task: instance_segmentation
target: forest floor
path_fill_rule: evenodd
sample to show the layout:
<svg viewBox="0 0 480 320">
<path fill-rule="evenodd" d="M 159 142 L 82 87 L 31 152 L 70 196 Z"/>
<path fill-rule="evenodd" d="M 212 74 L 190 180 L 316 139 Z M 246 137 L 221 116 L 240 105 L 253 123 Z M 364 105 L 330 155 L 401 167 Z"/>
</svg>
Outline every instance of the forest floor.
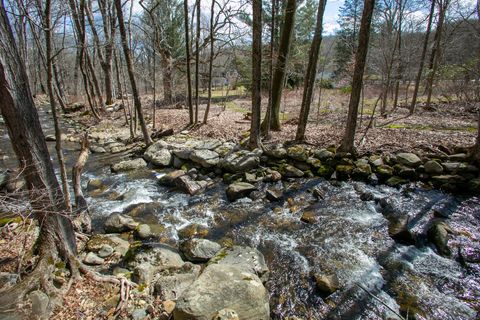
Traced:
<svg viewBox="0 0 480 320">
<path fill-rule="evenodd" d="M 410 150 L 434 148 L 440 145 L 448 148 L 469 146 L 475 142 L 477 127 L 477 114 L 466 106 L 454 102 L 448 103 L 436 100 L 430 109 L 426 110 L 421 102 L 414 115 L 410 116 L 407 108 L 401 105 L 393 112 L 385 117 L 376 116 L 372 121 L 372 125 L 363 141 L 358 141 L 363 137 L 369 123 L 377 98 L 365 98 L 363 115 L 359 115 L 357 135 L 357 147 L 359 152 L 378 151 L 390 151 L 406 149 Z M 349 94 L 342 93 L 338 90 L 332 89 L 323 91 L 320 109 L 315 97 L 313 101 L 307 131 L 307 143 L 320 146 L 326 146 L 339 143 L 343 134 L 346 122 Z M 245 137 L 250 127 L 250 122 L 247 115 L 250 111 L 251 102 L 248 95 L 212 105 L 207 125 L 201 125 L 189 131 L 193 134 L 202 137 L 212 137 L 238 141 Z M 297 126 L 302 96 L 302 90 L 289 90 L 284 95 L 281 107 L 282 130 L 278 132 L 272 132 L 271 142 L 281 142 L 294 140 Z M 157 109 L 157 128 L 166 129 L 173 128 L 176 132 L 187 128 L 188 120 L 188 109 Z M 147 97 L 144 101 L 145 110 L 150 119 L 152 111 L 148 108 L 152 100 Z M 199 122 L 203 120 L 205 105 L 200 105 Z M 268 98 L 264 95 L 262 102 L 262 110 L 266 109 Z M 374 113 L 379 113 L 379 105 Z"/>
</svg>

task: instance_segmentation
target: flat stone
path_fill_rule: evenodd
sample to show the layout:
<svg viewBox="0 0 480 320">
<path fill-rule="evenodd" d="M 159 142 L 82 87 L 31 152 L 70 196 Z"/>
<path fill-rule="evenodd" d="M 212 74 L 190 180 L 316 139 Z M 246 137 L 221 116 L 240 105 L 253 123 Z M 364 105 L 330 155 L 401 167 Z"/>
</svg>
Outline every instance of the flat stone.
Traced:
<svg viewBox="0 0 480 320">
<path fill-rule="evenodd" d="M 201 165 L 206 168 L 212 167 L 217 165 L 219 163 L 220 159 L 218 153 L 215 152 L 207 149 L 199 149 L 201 150 L 196 150 L 192 152 L 190 156 L 190 160 Z"/>
<path fill-rule="evenodd" d="M 415 154 L 411 153 L 399 153 L 397 154 L 396 155 L 397 161 L 402 164 L 411 167 L 415 167 L 419 166 L 422 162 L 420 158 Z"/>
<path fill-rule="evenodd" d="M 111 166 L 112 173 L 113 172 L 118 172 L 136 170 L 147 167 L 147 163 L 142 158 L 138 158 L 138 159 L 122 161 Z"/>
<path fill-rule="evenodd" d="M 230 201 L 234 201 L 240 198 L 248 196 L 252 191 L 256 190 L 255 186 L 249 183 L 243 182 L 235 182 L 231 184 L 227 187 L 226 194 L 227 192 L 227 197 Z"/>
<path fill-rule="evenodd" d="M 434 160 L 428 160 L 424 165 L 425 172 L 429 174 L 439 174 L 443 173 L 444 170 L 442 165 L 438 162 Z"/>
<path fill-rule="evenodd" d="M 187 173 L 183 170 L 175 170 L 171 172 L 170 172 L 159 179 L 159 183 L 162 185 L 170 186 L 174 186 L 174 181 L 178 178 L 186 174 Z"/>
<path fill-rule="evenodd" d="M 339 280 L 337 276 L 335 275 L 324 275 L 316 274 L 314 276 L 317 287 L 320 291 L 326 294 L 331 294 L 338 290 L 339 286 Z"/>
<path fill-rule="evenodd" d="M 283 197 L 283 192 L 282 190 L 274 189 L 267 189 L 266 192 L 266 198 L 270 201 L 274 202 L 276 201 L 280 201 Z"/>
<path fill-rule="evenodd" d="M 182 294 L 198 277 L 201 271 L 201 267 L 188 262 L 179 268 L 172 268 L 161 271 L 157 274 L 157 276 L 154 287 L 154 294 L 163 300 L 177 300 Z M 172 313 L 175 305 L 173 304 L 166 308 L 167 313 Z"/>
<path fill-rule="evenodd" d="M 314 152 L 315 157 L 319 159 L 320 160 L 326 160 L 330 159 L 334 157 L 334 153 L 331 152 L 325 149 L 321 149 Z"/>
<path fill-rule="evenodd" d="M 190 239 L 183 241 L 180 245 L 180 250 L 183 254 L 187 260 L 194 262 L 206 262 L 217 254 L 217 252 L 221 250 L 221 246 L 217 243 L 206 239 L 193 238 L 195 239 Z"/>
<path fill-rule="evenodd" d="M 145 160 L 146 160 L 157 166 L 169 166 L 173 159 L 172 153 L 166 148 L 167 146 L 164 141 L 160 140 L 153 144 L 145 151 L 144 156 Z"/>
<path fill-rule="evenodd" d="M 128 216 L 118 213 L 113 213 L 113 214 L 109 216 L 106 220 L 104 224 L 104 228 L 107 233 L 119 233 L 133 230 L 138 226 L 138 222 L 135 222 L 134 219 Z"/>
<path fill-rule="evenodd" d="M 194 195 L 199 193 L 205 189 L 206 185 L 205 183 L 201 183 L 194 180 L 188 175 L 184 175 L 175 179 L 174 182 L 175 186 L 183 192 L 187 193 L 191 195 Z"/>
<path fill-rule="evenodd" d="M 230 172 L 235 173 L 244 172 L 249 171 L 258 167 L 260 163 L 260 158 L 258 153 L 245 150 L 241 150 L 226 156 L 221 163 L 221 167 Z"/>
<path fill-rule="evenodd" d="M 114 250 L 111 245 L 106 244 L 102 246 L 102 247 L 98 252 L 98 256 L 101 258 L 106 258 L 112 255 L 114 251 Z"/>
</svg>

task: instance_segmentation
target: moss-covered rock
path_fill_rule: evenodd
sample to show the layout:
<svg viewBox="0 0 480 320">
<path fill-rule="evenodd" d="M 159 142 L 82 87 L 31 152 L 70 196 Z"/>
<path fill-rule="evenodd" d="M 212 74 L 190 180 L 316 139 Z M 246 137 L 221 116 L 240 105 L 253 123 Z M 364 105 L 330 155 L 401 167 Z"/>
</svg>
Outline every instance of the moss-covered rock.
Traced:
<svg viewBox="0 0 480 320">
<path fill-rule="evenodd" d="M 323 164 L 318 168 L 317 173 L 319 176 L 327 178 L 331 176 L 334 171 L 332 167 L 328 165 L 324 164 Z"/>
<path fill-rule="evenodd" d="M 387 185 L 393 187 L 397 187 L 408 182 L 408 180 L 402 178 L 397 176 L 391 176 L 386 182 Z"/>
<path fill-rule="evenodd" d="M 309 154 L 309 150 L 301 146 L 297 145 L 298 146 L 293 146 L 287 149 L 287 155 L 291 158 L 298 161 L 306 161 L 308 158 Z"/>
</svg>

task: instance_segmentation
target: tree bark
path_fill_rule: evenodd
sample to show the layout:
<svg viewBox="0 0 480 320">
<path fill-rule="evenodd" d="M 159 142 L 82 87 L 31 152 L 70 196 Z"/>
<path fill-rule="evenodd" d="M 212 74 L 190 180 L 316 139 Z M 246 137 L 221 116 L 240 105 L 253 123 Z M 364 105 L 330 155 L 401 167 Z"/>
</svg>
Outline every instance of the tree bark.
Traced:
<svg viewBox="0 0 480 320">
<path fill-rule="evenodd" d="M 431 0 L 431 4 L 430 11 L 427 24 L 427 27 L 423 44 L 419 67 L 415 80 L 414 89 L 412 96 L 412 99 L 409 110 L 410 114 L 414 114 L 418 93 L 421 79 L 425 62 L 426 55 L 428 47 L 428 43 L 431 31 L 432 22 L 435 9 L 435 0 Z"/>
<path fill-rule="evenodd" d="M 195 54 L 195 124 L 199 123 L 198 122 L 199 104 L 199 69 L 200 49 L 200 34 L 201 28 L 200 24 L 201 20 L 201 0 L 197 0 L 196 11 L 196 25 Z"/>
<path fill-rule="evenodd" d="M 170 54 L 170 52 L 166 51 L 162 51 L 161 53 L 163 72 L 163 77 L 162 82 L 163 80 L 164 100 L 169 104 L 173 103 L 173 71 L 173 60 Z"/>
<path fill-rule="evenodd" d="M 305 133 L 309 115 L 312 98 L 315 85 L 315 80 L 317 72 L 317 66 L 320 49 L 322 41 L 323 23 L 323 17 L 327 0 L 320 0 L 318 8 L 316 26 L 314 36 L 311 45 L 307 70 L 304 83 L 304 88 L 302 102 L 298 125 L 296 135 L 296 140 L 301 141 L 305 140 Z"/>
<path fill-rule="evenodd" d="M 364 6 L 359 34 L 359 42 L 355 57 L 355 64 L 352 82 L 352 90 L 349 103 L 347 123 L 344 136 L 338 151 L 344 152 L 355 153 L 354 141 L 357 122 L 358 109 L 363 82 L 363 78 L 367 54 L 368 49 L 371 23 L 374 8 L 375 0 L 364 0 Z"/>
<path fill-rule="evenodd" d="M 204 124 L 207 124 L 208 118 L 209 113 L 210 109 L 212 93 L 213 68 L 214 54 L 214 12 L 216 0 L 212 0 L 211 8 L 210 13 L 210 54 L 209 59 L 208 82 L 208 99 L 203 121 Z"/>
<path fill-rule="evenodd" d="M 22 173 L 28 189 L 32 208 L 35 216 L 39 221 L 40 230 L 37 249 L 40 255 L 40 260 L 31 276 L 27 276 L 20 285 L 15 286 L 9 292 L 3 292 L 0 298 L 0 314 L 13 307 L 30 290 L 35 286 L 46 286 L 41 280 L 48 280 L 45 274 L 48 267 L 47 262 L 52 258 L 59 257 L 68 263 L 73 273 L 76 266 L 71 260 L 76 254 L 76 241 L 73 228 L 60 186 L 56 178 L 53 167 L 29 86 L 25 67 L 21 60 L 3 2 L 0 0 L 0 110 L 5 121 L 13 148 L 20 165 L 23 169 Z"/>
<path fill-rule="evenodd" d="M 144 140 L 146 145 L 148 146 L 153 143 L 150 137 L 148 131 L 143 115 L 141 103 L 137 87 L 134 73 L 134 69 L 130 50 L 127 42 L 127 38 L 123 15 L 121 0 L 115 0 L 115 4 L 119 26 L 121 38 L 122 45 L 127 66 L 128 73 L 131 85 L 133 98 L 134 98 L 134 104 L 140 124 Z"/>
<path fill-rule="evenodd" d="M 434 47 L 432 53 L 429 67 L 429 71 L 427 79 L 427 99 L 426 106 L 427 110 L 430 106 L 433 89 L 433 83 L 438 67 L 439 62 L 441 55 L 441 43 L 446 12 L 449 4 L 449 0 L 439 0 L 439 16 L 436 30 L 434 40 Z"/>
<path fill-rule="evenodd" d="M 250 133 L 249 146 L 250 149 L 254 149 L 259 147 L 260 141 L 261 94 L 261 73 L 262 53 L 261 49 L 262 43 L 262 0 L 253 0 L 252 4 L 253 18 L 253 32 L 252 55 L 252 116 Z"/>
<path fill-rule="evenodd" d="M 189 38 L 190 38 L 189 28 L 188 5 L 188 0 L 184 0 L 184 15 L 185 35 L 185 39 L 186 61 L 187 83 L 187 104 L 189 112 L 189 122 L 191 126 L 194 122 L 194 116 L 192 98 L 191 73 L 190 66 L 191 59 L 190 54 L 190 42 Z"/>
<path fill-rule="evenodd" d="M 59 165 L 63 192 L 65 204 L 69 211 L 71 211 L 71 206 L 69 189 L 62 146 L 61 134 L 61 130 L 58 117 L 53 85 L 53 64 L 52 35 L 51 12 L 51 0 L 45 0 L 45 10 L 43 16 L 43 20 L 45 33 L 46 49 L 47 79 L 47 87 L 51 108 L 56 140 L 55 147 Z"/>
<path fill-rule="evenodd" d="M 273 79 L 272 92 L 272 103 L 270 112 L 265 119 L 270 118 L 270 128 L 275 131 L 281 130 L 280 117 L 280 107 L 281 97 L 285 79 L 286 69 L 290 47 L 291 40 L 293 32 L 296 9 L 296 0 L 287 0 L 285 12 L 285 18 L 282 29 L 278 56 Z"/>
</svg>

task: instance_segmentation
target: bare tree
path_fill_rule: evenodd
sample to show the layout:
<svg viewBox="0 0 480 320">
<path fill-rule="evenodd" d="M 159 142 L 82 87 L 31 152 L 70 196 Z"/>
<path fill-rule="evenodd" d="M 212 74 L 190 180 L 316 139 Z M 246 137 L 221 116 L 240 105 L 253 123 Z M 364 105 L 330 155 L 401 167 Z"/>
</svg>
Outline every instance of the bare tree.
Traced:
<svg viewBox="0 0 480 320">
<path fill-rule="evenodd" d="M 296 135 L 296 140 L 301 141 L 305 140 L 305 133 L 308 120 L 313 93 L 315 86 L 315 80 L 317 73 L 317 66 L 321 43 L 322 43 L 323 21 L 323 17 L 327 0 L 320 0 L 318 7 L 316 27 L 314 36 L 309 53 L 309 59 L 306 77 L 305 75 L 304 88 L 302 102 L 298 125 Z"/>
<path fill-rule="evenodd" d="M 359 34 L 359 41 L 358 48 L 355 55 L 355 63 L 354 72 L 352 80 L 352 91 L 350 97 L 347 122 L 344 136 L 338 151 L 354 153 L 355 151 L 354 141 L 357 123 L 358 110 L 363 82 L 363 77 L 367 55 L 372 17 L 374 8 L 375 0 L 364 0 L 364 6 Z"/>
<path fill-rule="evenodd" d="M 252 55 L 252 114 L 250 134 L 249 145 L 250 149 L 258 148 L 260 143 L 260 128 L 261 106 L 261 72 L 262 54 L 261 50 L 262 42 L 262 0 L 253 0 L 252 4 L 253 18 L 253 32 Z"/>
<path fill-rule="evenodd" d="M 132 93 L 134 101 L 134 105 L 140 124 L 144 140 L 147 146 L 152 144 L 152 140 L 149 135 L 148 131 L 143 115 L 141 103 L 134 72 L 134 68 L 131 55 L 130 49 L 127 41 L 127 37 L 126 30 L 124 22 L 121 0 L 115 0 L 115 4 L 119 26 L 121 38 L 122 45 L 127 66 L 128 74 L 132 90 Z"/>
<path fill-rule="evenodd" d="M 428 18 L 427 27 L 423 44 L 422 51 L 420 59 L 419 68 L 415 80 L 414 89 L 412 99 L 410 105 L 410 109 L 409 107 L 410 114 L 414 114 L 420 83 L 421 79 L 425 62 L 426 54 L 427 54 L 429 38 L 430 36 L 432 23 L 434 14 L 435 6 L 435 0 L 431 0 L 430 12 Z"/>
<path fill-rule="evenodd" d="M 206 109 L 205 111 L 203 123 L 207 124 L 208 117 L 210 109 L 212 94 L 212 84 L 213 72 L 214 50 L 214 42 L 215 38 L 214 31 L 214 17 L 216 0 L 212 0 L 211 8 L 210 13 L 210 54 L 209 59 L 208 82 L 208 97 Z"/>
<path fill-rule="evenodd" d="M 195 50 L 195 124 L 199 123 L 198 122 L 198 118 L 200 98 L 199 93 L 199 79 L 200 75 L 199 71 L 200 55 L 200 45 L 201 27 L 200 22 L 201 24 L 201 0 L 197 0 L 196 5 L 196 27 Z"/>
<path fill-rule="evenodd" d="M 190 44 L 189 37 L 190 39 L 189 28 L 188 5 L 188 0 L 184 0 L 184 13 L 185 35 L 185 39 L 186 61 L 187 85 L 187 103 L 189 111 L 189 120 L 190 124 L 194 124 L 194 116 L 192 98 L 191 73 L 190 66 L 191 59 L 190 52 Z"/>
<path fill-rule="evenodd" d="M 267 114 L 270 111 L 264 119 L 270 119 L 270 129 L 277 131 L 281 130 L 280 117 L 280 107 L 281 97 L 285 79 L 286 69 L 290 46 L 294 25 L 296 10 L 296 0 L 287 0 L 285 12 L 285 18 L 282 29 L 278 55 L 272 86 L 272 98 L 271 109 L 267 110 Z M 261 126 L 266 126 L 265 120 Z"/>
</svg>

